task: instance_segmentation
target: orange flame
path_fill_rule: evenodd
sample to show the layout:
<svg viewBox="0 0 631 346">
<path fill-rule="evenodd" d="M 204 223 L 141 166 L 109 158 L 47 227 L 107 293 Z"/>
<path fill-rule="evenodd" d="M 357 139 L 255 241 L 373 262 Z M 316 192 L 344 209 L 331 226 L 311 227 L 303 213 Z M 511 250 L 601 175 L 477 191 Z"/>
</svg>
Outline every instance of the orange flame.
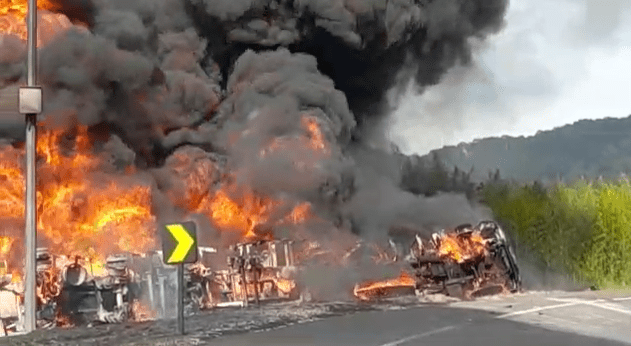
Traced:
<svg viewBox="0 0 631 346">
<path fill-rule="evenodd" d="M 268 146 L 268 147 L 260 151 L 260 156 L 265 157 L 270 153 L 286 148 L 297 146 L 310 149 L 316 153 L 320 153 L 325 155 L 329 155 L 331 151 L 317 119 L 313 116 L 303 115 L 301 119 L 301 123 L 304 133 L 302 136 L 292 137 L 279 137 L 274 139 Z M 303 164 L 299 162 L 295 162 L 297 167 Z"/>
<path fill-rule="evenodd" d="M 264 272 L 258 280 L 259 283 L 258 290 L 259 297 L 269 294 L 272 287 L 269 283 L 273 283 L 277 292 L 286 295 L 291 294 L 297 286 L 296 282 L 293 280 L 277 276 L 276 274 L 269 272 Z M 247 285 L 243 285 L 242 277 L 238 277 L 233 288 L 233 293 L 236 299 L 243 299 L 245 294 L 244 288 L 247 288 L 247 293 L 248 299 L 254 299 L 255 297 L 257 288 L 253 280 L 253 277 L 247 276 Z"/>
<path fill-rule="evenodd" d="M 0 154 L 0 217 L 10 217 L 24 215 L 24 207 L 23 198 L 25 190 L 24 180 L 18 163 L 18 157 L 9 155 L 4 152 Z"/>
<path fill-rule="evenodd" d="M 294 207 L 290 214 L 285 218 L 283 220 L 284 222 L 294 224 L 299 224 L 304 222 L 313 217 L 311 213 L 311 204 L 307 202 L 303 202 Z"/>
<path fill-rule="evenodd" d="M 245 239 L 252 239 L 257 238 L 256 226 L 264 223 L 268 220 L 272 207 L 278 203 L 275 201 L 257 196 L 252 193 L 246 193 L 238 203 L 229 197 L 225 191 L 220 190 L 214 197 L 210 203 L 210 211 L 212 219 L 221 229 L 232 229 L 241 231 Z"/>
<path fill-rule="evenodd" d="M 12 276 L 11 283 L 19 283 L 22 281 L 21 277 L 21 273 L 16 269 L 15 268 L 12 272 Z"/>
<path fill-rule="evenodd" d="M 368 300 L 386 295 L 391 291 L 403 288 L 415 289 L 416 280 L 406 272 L 402 271 L 398 278 L 375 282 L 373 281 L 369 281 L 356 285 L 353 292 L 356 297 L 362 300 Z"/>
<path fill-rule="evenodd" d="M 236 192 L 234 187 L 230 186 L 219 190 L 210 198 L 204 198 L 197 208 L 196 211 L 207 215 L 222 232 L 238 231 L 243 241 L 253 241 L 259 239 L 271 240 L 271 227 L 280 224 L 300 224 L 312 217 L 310 204 L 305 202 L 297 205 L 283 217 L 272 219 L 272 214 L 278 212 L 277 208 L 283 204 L 282 200 L 264 196 L 250 191 Z"/>
<path fill-rule="evenodd" d="M 154 219 L 151 213 L 151 192 L 149 186 L 136 186 L 129 188 L 119 186 L 113 181 L 103 184 L 97 184 L 86 178 L 86 173 L 95 169 L 100 161 L 89 152 L 91 148 L 86 127 L 81 126 L 75 135 L 72 155 L 68 156 L 63 155 L 60 144 L 63 134 L 58 131 L 44 131 L 38 145 L 38 150 L 42 155 L 47 164 L 42 175 L 46 183 L 39 189 L 41 194 L 41 210 L 38 225 L 53 242 L 57 251 L 67 254 L 79 253 L 93 259 L 99 259 L 94 250 L 99 249 L 99 255 L 104 256 L 115 250 L 130 251 L 146 251 L 153 245 L 152 228 Z"/>
<path fill-rule="evenodd" d="M 280 291 L 285 294 L 290 294 L 294 289 L 296 286 L 296 282 L 293 280 L 281 278 L 274 278 L 275 283 L 279 291 Z"/>
<path fill-rule="evenodd" d="M 99 277 L 105 276 L 109 273 L 103 261 L 99 259 L 91 259 L 89 265 L 88 270 L 89 268 L 89 272 L 92 276 Z"/>
<path fill-rule="evenodd" d="M 0 236 L 0 258 L 5 258 L 8 254 L 15 240 L 16 239 L 6 236 Z"/>
<path fill-rule="evenodd" d="M 12 34 L 17 36 L 23 40 L 27 40 L 27 28 L 25 20 L 28 11 L 27 0 L 0 0 L 0 35 L 5 34 Z M 55 12 L 58 12 L 62 9 L 58 3 L 48 0 L 37 0 L 38 9 L 45 10 L 39 13 L 37 46 L 41 46 L 47 42 L 49 38 L 59 32 L 69 28 L 72 24 L 66 16 Z"/>
<path fill-rule="evenodd" d="M 308 134 L 309 144 L 312 149 L 323 152 L 328 154 L 330 151 L 327 145 L 326 146 L 326 141 L 319 124 L 315 118 L 311 117 L 303 117 L 301 120 L 302 125 L 306 130 Z"/>
<path fill-rule="evenodd" d="M 151 191 L 149 186 L 139 185 L 127 187 L 112 180 L 101 179 L 97 181 L 90 175 L 101 163 L 98 157 L 91 153 L 91 146 L 86 127 L 79 127 L 73 136 L 67 136 L 60 131 L 42 130 L 37 145 L 37 149 L 41 159 L 38 165 L 38 228 L 50 244 L 46 245 L 52 253 L 70 256 L 78 255 L 97 263 L 103 263 L 105 256 L 115 252 L 143 252 L 153 248 L 155 240 L 153 232 L 155 219 L 151 211 Z M 18 220 L 24 218 L 24 180 L 16 151 L 10 147 L 0 151 L 0 198 L 1 204 L 0 217 Z M 6 250 L 15 239 L 10 237 L 0 238 L 0 254 L 6 255 Z M 93 266 L 95 273 L 103 273 L 103 264 Z"/>
<path fill-rule="evenodd" d="M 467 260 L 484 254 L 486 248 L 484 238 L 479 233 L 475 232 L 469 237 L 459 237 L 455 234 L 445 234 L 440 240 L 440 244 L 438 250 L 438 255 L 450 258 L 459 263 L 461 263 Z"/>
<path fill-rule="evenodd" d="M 157 317 L 157 312 L 149 307 L 149 306 L 137 300 L 133 302 L 132 306 L 133 320 L 137 322 L 144 322 L 148 321 L 153 320 Z"/>
</svg>

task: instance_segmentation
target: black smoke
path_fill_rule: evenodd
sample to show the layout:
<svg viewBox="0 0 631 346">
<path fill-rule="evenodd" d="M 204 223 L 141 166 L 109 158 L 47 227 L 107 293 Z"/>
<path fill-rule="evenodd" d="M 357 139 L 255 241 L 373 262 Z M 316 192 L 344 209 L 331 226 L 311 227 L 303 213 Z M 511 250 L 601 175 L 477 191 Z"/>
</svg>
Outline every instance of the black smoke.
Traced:
<svg viewBox="0 0 631 346">
<path fill-rule="evenodd" d="M 501 28 L 508 2 L 500 0 L 466 1 L 451 0 L 441 1 L 344 1 L 340 0 L 318 1 L 232 1 L 228 3 L 206 0 L 189 0 L 187 8 L 200 34 L 213 33 L 207 53 L 225 72 L 229 71 L 236 58 L 248 49 L 259 51 L 273 49 L 280 46 L 288 47 L 292 52 L 304 52 L 317 58 L 319 70 L 333 80 L 337 88 L 344 93 L 360 126 L 370 124 L 370 119 L 387 115 L 389 109 L 384 97 L 387 91 L 406 84 L 408 78 L 412 78 L 418 87 L 436 84 L 447 70 L 457 64 L 467 64 L 471 57 L 470 39 L 483 37 Z"/>
<path fill-rule="evenodd" d="M 439 83 L 446 71 L 458 64 L 466 65 L 471 59 L 471 43 L 501 29 L 508 0 L 121 0 L 61 1 L 62 9 L 74 22 L 88 24 L 65 29 L 40 49 L 40 83 L 44 86 L 45 110 L 41 117 L 44 126 L 69 130 L 78 124 L 87 125 L 98 149 L 109 154 L 121 173 L 130 165 L 152 174 L 159 193 L 169 196 L 186 187 L 177 182 L 192 174 L 205 174 L 203 169 L 193 172 L 173 170 L 183 155 L 195 155 L 200 163 L 212 161 L 213 172 L 230 173 L 236 183 L 292 203 L 308 200 L 327 224 L 313 227 L 319 232 L 328 227 L 348 228 L 363 234 L 386 234 L 380 231 L 403 218 L 418 223 L 457 224 L 480 217 L 461 195 L 447 195 L 428 199 L 400 189 L 405 167 L 384 152 L 365 150 L 366 134 L 378 132 L 380 121 L 388 116 L 390 108 L 385 95 L 412 82 L 419 88 Z M 0 40 L 0 86 L 24 83 L 24 44 L 7 35 Z M 310 148 L 303 140 L 314 136 L 305 129 L 305 121 L 316 123 L 326 144 L 326 150 Z M 157 204 L 158 213 L 168 214 L 179 207 Z M 204 185 L 209 195 L 222 183 L 215 180 Z M 374 160 L 374 155 L 382 155 L 385 160 Z M 266 152 L 271 145 L 281 149 Z M 186 164 L 193 171 L 199 166 Z"/>
</svg>

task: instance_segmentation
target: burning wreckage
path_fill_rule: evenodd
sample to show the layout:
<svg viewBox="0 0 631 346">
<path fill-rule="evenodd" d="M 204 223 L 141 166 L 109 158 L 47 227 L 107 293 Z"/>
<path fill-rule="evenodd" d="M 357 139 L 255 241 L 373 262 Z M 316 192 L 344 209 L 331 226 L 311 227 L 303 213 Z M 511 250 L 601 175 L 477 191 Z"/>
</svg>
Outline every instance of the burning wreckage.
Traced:
<svg viewBox="0 0 631 346">
<path fill-rule="evenodd" d="M 52 255 L 47 249 L 39 249 L 37 256 L 38 327 L 66 326 L 96 322 L 111 323 L 164 317 L 175 308 L 175 268 L 163 264 L 161 254 L 158 250 L 144 256 L 132 255 L 109 256 L 101 269 L 77 256 L 73 259 Z M 409 264 L 414 274 L 403 272 L 399 277 L 390 280 L 357 284 L 352 292 L 360 301 L 371 301 L 403 293 L 424 295 L 439 293 L 464 299 L 505 292 L 518 292 L 521 288 L 521 281 L 514 254 L 501 228 L 494 222 L 485 221 L 474 227 L 468 224 L 457 227 L 453 231 L 435 233 L 428 239 L 424 239 L 417 232 L 407 257 L 390 256 L 392 262 L 403 260 Z M 211 270 L 216 260 L 216 248 L 199 247 L 199 262 L 185 266 L 186 297 L 185 302 L 189 308 L 202 310 L 230 306 L 243 306 L 264 301 L 292 300 L 300 297 L 301 291 L 295 279 L 301 265 L 296 263 L 295 242 L 287 240 L 260 240 L 231 245 L 224 270 Z M 4 311 L 2 322 L 6 333 L 17 328 L 19 323 L 20 293 L 12 291 L 18 297 L 12 318 L 7 318 Z M 2 281 L 4 293 L 11 292 L 11 279 Z"/>
<path fill-rule="evenodd" d="M 513 293 L 521 290 L 521 280 L 514 253 L 502 229 L 495 222 L 485 221 L 473 227 L 469 224 L 462 225 L 449 232 L 434 233 L 430 239 L 422 239 L 417 233 L 409 253 L 405 258 L 413 271 L 413 275 L 403 271 L 398 278 L 376 282 L 368 282 L 356 285 L 353 293 L 357 298 L 366 301 L 403 293 L 416 293 L 422 295 L 439 293 L 464 299 L 470 299 L 480 296 L 509 292 Z"/>
<path fill-rule="evenodd" d="M 86 324 L 95 322 L 116 323 L 164 317 L 175 308 L 176 272 L 174 267 L 164 265 L 160 251 L 156 251 L 143 256 L 126 254 L 109 256 L 103 268 L 87 262 L 78 256 L 71 260 L 63 256 L 55 256 L 46 249 L 40 248 L 37 253 L 37 321 L 40 328 Z M 295 269 L 292 242 L 285 240 L 273 240 L 237 244 L 231 247 L 226 269 L 213 271 L 208 266 L 217 250 L 207 247 L 199 247 L 200 261 L 185 266 L 185 303 L 189 308 L 200 309 L 228 306 L 246 306 L 250 303 L 272 300 L 298 298 L 296 282 L 290 278 Z M 5 335 L 20 328 L 22 298 L 18 282 L 12 282 L 9 274 L 1 288 L 3 309 L 12 308 L 10 312 L 2 311 L 1 320 Z"/>
<path fill-rule="evenodd" d="M 395 197 L 413 201 L 409 210 L 383 216 L 413 215 L 424 206 L 422 195 L 408 193 L 421 187 L 401 188 L 400 171 L 386 173 L 387 184 L 371 184 L 371 160 L 362 160 L 365 136 L 385 113 L 389 91 L 413 81 L 419 88 L 436 84 L 453 65 L 471 59 L 470 38 L 480 38 L 500 29 L 508 3 L 502 0 L 382 2 L 376 6 L 370 1 L 332 1 L 335 11 L 314 1 L 250 1 L 241 6 L 206 6 L 204 1 L 160 0 L 150 7 L 136 6 L 134 2 L 89 1 L 73 4 L 57 0 L 41 0 L 38 40 L 42 63 L 39 70 L 46 104 L 38 130 L 37 228 L 40 245 L 48 247 L 38 254 L 38 323 L 60 325 L 90 321 L 114 322 L 141 318 L 154 312 L 161 318 L 174 306 L 175 270 L 163 264 L 156 245 L 156 222 L 174 215 L 198 217 L 214 229 L 205 236 L 213 245 L 237 243 L 225 261 L 222 251 L 206 251 L 199 264 L 186 265 L 187 304 L 201 309 L 296 297 L 303 290 L 293 276 L 306 266 L 303 258 L 343 263 L 355 258 L 362 246 L 354 247 L 355 226 L 365 223 L 376 230 L 375 209 L 366 198 L 384 193 L 375 187 L 390 186 Z M 388 284 L 424 292 L 451 291 L 458 286 L 465 292 L 478 292 L 498 281 L 510 291 L 520 284 L 509 247 L 500 235 L 488 235 L 480 229 L 419 240 L 408 259 L 417 271 L 387 283 L 358 284 L 354 292 L 360 300 L 389 295 Z M 20 324 L 21 249 L 24 215 L 24 145 L 13 129 L 3 127 L 0 132 L 0 260 L 6 260 L 0 270 L 0 300 L 15 304 L 0 304 L 0 319 L 6 332 Z M 10 52 L 1 58 L 0 88 L 17 88 L 26 78 L 26 0 L 14 0 L 0 4 L 0 52 Z M 386 166 L 411 173 L 425 168 L 418 159 L 387 155 L 398 164 Z M 304 245 L 266 238 L 256 230 L 260 227 L 288 230 L 279 234 L 304 241 Z M 467 200 L 448 198 L 450 207 L 469 208 Z M 139 26 L 138 35 L 128 36 L 127 23 Z M 379 249 L 379 262 L 392 257 Z M 329 244 L 315 244 L 324 234 Z"/>
</svg>

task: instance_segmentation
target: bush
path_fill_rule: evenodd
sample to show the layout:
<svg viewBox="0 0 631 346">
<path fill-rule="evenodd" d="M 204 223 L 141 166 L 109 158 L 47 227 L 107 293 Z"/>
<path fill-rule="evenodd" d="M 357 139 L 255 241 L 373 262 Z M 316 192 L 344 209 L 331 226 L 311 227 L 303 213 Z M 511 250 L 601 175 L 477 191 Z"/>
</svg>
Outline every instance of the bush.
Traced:
<svg viewBox="0 0 631 346">
<path fill-rule="evenodd" d="M 512 231 L 519 243 L 526 246 L 542 261 L 548 266 L 567 271 L 578 281 L 586 281 L 599 287 L 617 287 L 631 284 L 631 186 L 628 182 L 608 183 L 592 183 L 580 182 L 569 186 L 561 185 L 545 188 L 539 184 L 520 186 L 514 184 L 488 185 L 483 189 L 484 201 L 492 210 L 496 219 Z"/>
</svg>

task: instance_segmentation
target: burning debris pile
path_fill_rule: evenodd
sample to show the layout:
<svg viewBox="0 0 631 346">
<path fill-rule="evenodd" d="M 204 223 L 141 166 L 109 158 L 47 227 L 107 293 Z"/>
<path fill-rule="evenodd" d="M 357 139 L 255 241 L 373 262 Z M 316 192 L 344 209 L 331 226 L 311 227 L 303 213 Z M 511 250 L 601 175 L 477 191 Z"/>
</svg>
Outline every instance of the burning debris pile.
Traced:
<svg viewBox="0 0 631 346">
<path fill-rule="evenodd" d="M 138 263 L 152 261 L 150 253 L 158 247 L 157 230 L 165 222 L 193 220 L 198 224 L 199 244 L 217 249 L 210 262 L 188 267 L 190 299 L 201 307 L 295 296 L 299 283 L 291 278 L 295 268 L 315 260 L 344 266 L 359 239 L 381 239 L 383 230 L 397 220 L 448 225 L 463 218 L 480 220 L 484 218 L 463 196 L 447 195 L 426 199 L 401 189 L 402 167 L 366 160 L 365 149 L 383 139 L 382 121 L 390 109 L 385 94 L 412 83 L 420 88 L 438 83 L 445 72 L 455 64 L 468 64 L 475 42 L 501 28 L 507 0 L 361 1 L 156 0 L 149 3 L 117 0 L 38 0 L 41 7 L 39 45 L 39 79 L 44 91 L 44 111 L 40 118 L 38 148 L 38 245 L 47 248 L 50 258 L 63 259 L 40 269 L 42 319 L 62 311 L 57 321 L 75 316 L 81 304 L 71 299 L 90 300 L 88 309 L 102 320 L 128 319 L 138 294 L 156 302 L 170 275 L 167 267 Z M 21 280 L 24 203 L 22 123 L 0 125 L 0 252 L 12 285 L 19 286 Z M 24 83 L 26 51 L 24 39 L 26 0 L 0 0 L 0 88 L 14 88 Z M 107 260 L 124 252 L 127 260 L 119 262 Z M 287 239 L 301 245 L 297 248 L 279 239 Z"/>
<path fill-rule="evenodd" d="M 126 321 L 140 321 L 170 315 L 175 307 L 175 296 L 177 289 L 175 279 L 175 268 L 163 264 L 160 252 L 149 253 L 142 256 L 126 254 L 109 256 L 103 268 L 97 267 L 78 256 L 73 259 L 51 254 L 48 249 L 40 248 L 37 254 L 37 319 L 39 328 L 62 327 L 92 323 L 118 323 Z M 217 249 L 205 247 L 199 248 L 201 261 L 185 266 L 185 303 L 192 309 L 206 309 L 229 306 L 245 306 L 263 301 L 294 300 L 299 294 L 293 275 L 295 270 L 292 242 L 275 240 L 236 244 L 227 258 L 228 269 L 213 270 L 204 264 L 212 261 Z M 15 313 L 9 318 L 2 315 L 6 330 L 16 331 L 16 322 L 20 317 Z M 2 289 L 11 289 L 10 279 L 2 283 Z M 11 305 L 11 301 L 3 299 L 1 303 Z M 21 293 L 13 291 L 20 300 Z"/>
<path fill-rule="evenodd" d="M 474 227 L 468 224 L 462 225 L 449 232 L 434 233 L 430 239 L 424 239 L 417 235 L 409 254 L 406 259 L 414 271 L 414 275 L 403 272 L 400 277 L 385 281 L 356 284 L 353 295 L 362 300 L 370 300 L 404 292 L 415 292 L 422 295 L 439 293 L 460 298 L 470 299 L 478 296 L 508 292 L 518 292 L 521 288 L 521 279 L 514 254 L 502 230 L 495 222 L 485 221 Z"/>
</svg>

